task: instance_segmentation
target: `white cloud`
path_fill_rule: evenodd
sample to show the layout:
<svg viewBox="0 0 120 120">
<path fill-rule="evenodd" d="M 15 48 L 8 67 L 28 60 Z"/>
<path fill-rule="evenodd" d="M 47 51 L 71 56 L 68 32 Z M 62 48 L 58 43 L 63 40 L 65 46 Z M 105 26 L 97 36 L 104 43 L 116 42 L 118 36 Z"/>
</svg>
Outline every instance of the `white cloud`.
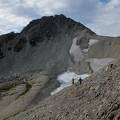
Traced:
<svg viewBox="0 0 120 120">
<path fill-rule="evenodd" d="M 40 16 L 49 15 L 53 15 L 55 11 L 62 9 L 64 9 L 66 6 L 66 4 L 64 0 L 59 1 L 53 0 L 1 0 L 0 3 L 0 22 L 1 20 L 0 27 L 0 33 L 4 33 L 9 32 L 13 30 L 14 31 L 18 31 L 22 29 L 27 23 L 33 19 L 36 19 L 42 17 Z"/>
<path fill-rule="evenodd" d="M 73 18 L 74 19 L 80 22 L 81 22 L 89 27 L 99 34 L 106 35 L 120 35 L 120 24 L 119 19 L 120 19 L 119 15 L 120 11 L 120 0 L 110 0 L 106 3 L 105 1 L 104 3 L 100 2 L 102 0 L 73 0 L 75 1 L 69 0 L 23 0 L 0 0 L 0 33 L 4 33 L 12 31 L 19 31 L 27 24 L 33 19 L 36 19 L 42 17 L 40 16 L 48 15 L 61 14 L 61 13 Z"/>
<path fill-rule="evenodd" d="M 120 20 L 119 22 L 120 17 L 119 12 L 120 14 L 120 1 L 118 0 L 111 0 L 107 5 L 106 3 L 103 7 L 103 5 L 99 5 L 98 8 L 99 9 L 97 15 L 90 25 L 88 22 L 88 26 L 98 33 L 98 34 L 103 35 L 119 36 L 120 36 Z"/>
</svg>

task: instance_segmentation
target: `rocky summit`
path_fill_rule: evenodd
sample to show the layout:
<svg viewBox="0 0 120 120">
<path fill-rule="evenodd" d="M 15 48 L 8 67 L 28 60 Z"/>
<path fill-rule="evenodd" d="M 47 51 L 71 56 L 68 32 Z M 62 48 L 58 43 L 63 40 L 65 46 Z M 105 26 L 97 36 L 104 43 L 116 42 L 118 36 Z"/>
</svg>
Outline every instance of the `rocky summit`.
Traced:
<svg viewBox="0 0 120 120">
<path fill-rule="evenodd" d="M 73 19 L 67 18 L 63 15 L 55 15 L 57 16 L 43 17 L 40 19 L 34 20 L 27 25 L 19 34 L 11 33 L 4 35 L 0 36 L 1 45 L 0 46 L 0 63 L 1 67 L 0 68 L 0 74 L 3 75 L 7 75 L 15 73 L 22 73 L 27 71 L 40 70 L 45 70 L 51 72 L 49 73 L 57 74 L 66 70 L 68 67 L 70 63 L 71 57 L 69 53 L 73 38 L 78 34 L 76 33 L 80 33 L 84 31 L 85 36 L 94 34 L 94 33 L 87 28 L 83 25 L 72 20 Z"/>
<path fill-rule="evenodd" d="M 120 37 L 114 37 L 102 36 L 98 35 L 94 32 L 82 24 L 71 19 L 63 15 L 56 15 L 54 16 L 46 16 L 36 20 L 31 21 L 20 33 L 16 33 L 12 32 L 4 35 L 0 35 L 0 120 L 120 120 L 120 98 L 119 94 L 120 74 L 120 58 Z M 51 96 L 51 92 L 60 86 L 60 84 L 57 80 L 57 76 L 67 71 L 80 75 L 85 74 L 90 74 L 90 76 L 83 80 L 82 83 L 77 82 L 70 86 L 65 88 L 59 92 Z"/>
</svg>

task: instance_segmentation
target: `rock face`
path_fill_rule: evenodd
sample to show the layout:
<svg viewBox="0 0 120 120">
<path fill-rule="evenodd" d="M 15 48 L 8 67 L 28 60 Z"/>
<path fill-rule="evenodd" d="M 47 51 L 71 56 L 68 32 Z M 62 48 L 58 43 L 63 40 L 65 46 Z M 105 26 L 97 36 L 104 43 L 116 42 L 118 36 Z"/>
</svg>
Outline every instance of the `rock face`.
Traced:
<svg viewBox="0 0 120 120">
<path fill-rule="evenodd" d="M 7 41 L 7 43 L 1 42 L 1 50 L 0 55 L 1 53 L 0 66 L 0 74 L 3 75 L 15 73 L 17 72 L 18 73 L 35 70 L 39 69 L 40 70 L 45 70 L 49 72 L 51 73 L 49 74 L 57 74 L 64 71 L 68 68 L 71 63 L 71 57 L 69 53 L 69 50 L 72 44 L 72 41 L 77 34 L 78 33 L 80 34 L 84 32 L 84 37 L 87 37 L 96 34 L 90 30 L 83 25 L 72 20 L 73 19 L 67 18 L 63 15 L 55 15 L 57 16 L 44 17 L 40 19 L 34 20 L 27 25 L 19 34 L 11 33 L 11 39 L 8 37 L 5 38 L 5 41 Z M 8 35 L 5 35 L 0 37 L 0 39 L 3 38 Z M 84 42 L 88 43 L 88 37 L 86 41 Z M 9 46 L 10 42 L 12 44 Z"/>
<path fill-rule="evenodd" d="M 6 52 L 9 51 L 10 51 L 14 48 L 15 42 L 18 42 L 14 40 L 19 34 L 11 32 L 12 33 L 10 33 L 3 35 L 0 36 L 0 59 L 1 59 L 7 56 Z"/>
<path fill-rule="evenodd" d="M 98 70 L 98 69 L 112 61 L 114 59 L 119 57 L 120 43 L 120 38 L 105 37 L 99 36 L 83 25 L 69 18 L 67 18 L 63 15 L 54 15 L 56 16 L 43 17 L 40 19 L 34 20 L 27 25 L 21 32 L 22 33 L 11 33 L 4 35 L 0 36 L 0 75 L 4 76 L 5 75 L 10 75 L 16 73 L 23 73 L 27 71 L 32 71 L 37 70 L 46 71 L 51 75 L 55 76 L 60 73 L 72 68 L 72 71 L 74 71 L 79 74 L 87 73 L 91 73 Z M 97 68 L 94 66 L 98 66 Z"/>
</svg>

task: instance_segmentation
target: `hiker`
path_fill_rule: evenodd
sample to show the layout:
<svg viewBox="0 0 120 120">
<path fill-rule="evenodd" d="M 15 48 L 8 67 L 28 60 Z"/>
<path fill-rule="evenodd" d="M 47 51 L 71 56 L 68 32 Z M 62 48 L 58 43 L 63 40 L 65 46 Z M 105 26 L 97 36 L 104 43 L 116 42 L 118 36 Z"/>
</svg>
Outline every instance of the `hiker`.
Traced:
<svg viewBox="0 0 120 120">
<path fill-rule="evenodd" d="M 82 82 L 81 76 L 78 81 L 79 81 L 80 85 Z"/>
<path fill-rule="evenodd" d="M 116 66 L 115 65 L 111 63 L 111 64 L 108 65 L 105 70 L 107 71 L 111 71 L 112 68 L 113 70 Z"/>
<path fill-rule="evenodd" d="M 105 69 L 105 71 L 108 71 L 109 70 L 109 66 L 108 65 Z"/>
<path fill-rule="evenodd" d="M 110 64 L 110 68 L 113 68 L 113 64 Z"/>
<path fill-rule="evenodd" d="M 74 85 L 74 78 L 72 78 L 72 85 Z"/>
</svg>

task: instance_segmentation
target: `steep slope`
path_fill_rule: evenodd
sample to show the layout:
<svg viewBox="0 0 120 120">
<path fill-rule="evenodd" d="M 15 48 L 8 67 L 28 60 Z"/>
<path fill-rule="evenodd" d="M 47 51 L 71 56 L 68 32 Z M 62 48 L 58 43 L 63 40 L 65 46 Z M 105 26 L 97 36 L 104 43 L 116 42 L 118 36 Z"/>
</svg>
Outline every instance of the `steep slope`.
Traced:
<svg viewBox="0 0 120 120">
<path fill-rule="evenodd" d="M 5 78 L 1 78 L 0 81 L 5 81 L 2 83 L 0 83 L 0 120 L 4 119 L 19 113 L 20 112 L 25 111 L 25 110 L 30 108 L 37 104 L 42 100 L 43 100 L 47 97 L 50 96 L 50 92 L 54 90 L 56 88 L 57 84 L 57 82 L 53 81 L 55 80 L 48 77 L 48 73 L 44 72 L 36 71 L 33 72 L 27 72 L 23 74 L 18 74 L 10 76 Z"/>
<path fill-rule="evenodd" d="M 75 37 L 74 36 L 73 42 L 71 46 L 70 51 L 69 50 L 71 57 L 72 55 L 72 61 L 73 67 L 72 65 L 73 72 L 74 70 L 77 74 L 86 73 L 91 73 L 95 72 L 103 67 L 114 60 L 120 57 L 119 53 L 120 49 L 120 38 L 118 37 L 111 37 L 95 35 L 87 36 L 83 30 L 82 32 Z"/>
<path fill-rule="evenodd" d="M 34 20 L 22 30 L 20 34 L 19 34 L 14 38 L 13 44 L 14 48 L 13 46 L 10 52 L 7 47 L 9 43 L 9 41 L 6 45 L 5 51 L 2 47 L 0 52 L 3 52 L 5 57 L 0 59 L 0 74 L 2 75 L 9 74 L 18 73 L 35 70 L 45 70 L 53 74 L 57 74 L 61 72 L 66 71 L 71 61 L 71 57 L 69 53 L 69 50 L 72 44 L 72 41 L 75 35 L 78 33 L 80 34 L 82 31 L 86 31 L 84 33 L 85 36 L 96 34 L 90 30 L 83 25 L 72 20 L 73 19 L 67 18 L 63 15 L 55 15 L 57 16 L 44 17 L 40 19 Z M 87 38 L 86 42 L 87 44 L 88 40 Z"/>
<path fill-rule="evenodd" d="M 109 57 L 112 58 L 116 58 L 120 57 L 119 51 L 120 49 L 120 38 L 118 37 L 114 38 L 116 37 L 108 37 L 96 36 L 96 38 L 95 39 L 99 41 L 95 44 L 91 46 L 90 45 L 89 52 L 89 57 L 92 58 L 96 57 L 97 58 L 105 58 Z"/>
<path fill-rule="evenodd" d="M 10 118 L 9 120 L 36 120 L 120 120 L 120 59 L 116 62 L 112 63 L 95 73 L 90 77 L 85 80 L 81 85 L 78 83 L 62 91 L 54 96 L 48 98 L 32 109 L 15 116 Z"/>
<path fill-rule="evenodd" d="M 76 22 L 73 20 L 64 16 L 65 15 L 54 15 L 56 16 L 43 17 L 40 19 L 34 20 L 29 23 L 21 32 L 22 33 L 11 33 L 4 35 L 0 36 L 0 74 L 1 76 L 14 74 L 15 73 L 23 73 L 27 71 L 33 71 L 35 70 L 46 71 L 51 75 L 55 76 L 67 70 L 72 68 L 72 71 L 76 72 L 77 74 L 90 73 L 96 71 L 113 60 L 119 57 L 120 43 L 120 38 L 100 36 L 97 35 L 89 29 L 80 23 Z"/>
</svg>

